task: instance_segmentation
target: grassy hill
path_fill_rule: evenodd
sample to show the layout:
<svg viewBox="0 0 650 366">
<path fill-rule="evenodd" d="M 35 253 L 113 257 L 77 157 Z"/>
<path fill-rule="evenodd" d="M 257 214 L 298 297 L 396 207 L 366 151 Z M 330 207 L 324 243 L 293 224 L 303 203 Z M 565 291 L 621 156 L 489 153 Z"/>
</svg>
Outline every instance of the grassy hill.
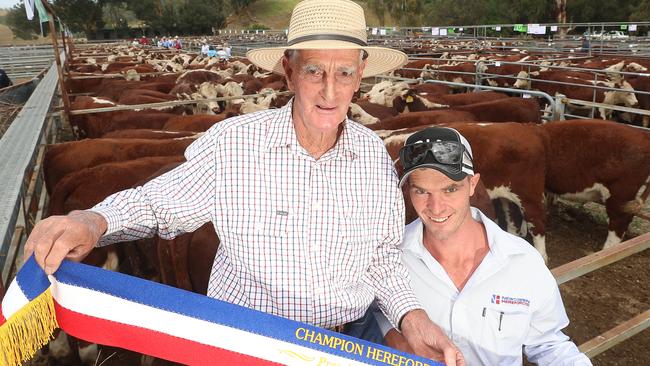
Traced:
<svg viewBox="0 0 650 366">
<path fill-rule="evenodd" d="M 288 27 L 292 9 L 301 0 L 259 0 L 250 6 L 239 16 L 235 15 L 230 16 L 227 21 L 227 28 L 236 29 L 248 28 L 254 25 L 263 26 L 272 29 L 283 29 Z M 369 9 L 364 1 L 357 1 L 364 9 L 368 26 L 375 26 L 380 25 L 377 15 Z M 385 20 L 385 24 L 395 24 L 390 15 L 386 15 Z"/>
<path fill-rule="evenodd" d="M 49 44 L 51 41 L 50 37 L 38 37 L 38 39 L 32 40 L 26 40 L 18 39 L 14 38 L 14 35 L 10 28 L 7 25 L 2 23 L 3 18 L 9 10 L 5 9 L 0 9 L 0 45 L 17 45 L 40 44 Z"/>
</svg>

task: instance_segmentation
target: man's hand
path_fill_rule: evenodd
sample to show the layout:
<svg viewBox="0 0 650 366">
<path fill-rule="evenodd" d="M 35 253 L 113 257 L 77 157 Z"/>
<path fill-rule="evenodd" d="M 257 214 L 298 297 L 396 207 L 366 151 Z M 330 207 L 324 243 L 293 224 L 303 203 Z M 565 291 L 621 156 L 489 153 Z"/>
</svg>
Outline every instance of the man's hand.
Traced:
<svg viewBox="0 0 650 366">
<path fill-rule="evenodd" d="M 406 339 L 400 332 L 394 328 L 389 330 L 384 337 L 384 341 L 387 346 L 394 348 L 407 353 L 415 354 L 415 353 L 408 343 Z"/>
<path fill-rule="evenodd" d="M 401 323 L 402 333 L 415 354 L 421 356 L 430 358 L 439 361 L 444 361 L 447 366 L 465 365 L 463 357 L 459 350 L 449 339 L 440 328 L 431 321 L 424 310 L 419 309 L 408 312 L 403 318 Z"/>
<path fill-rule="evenodd" d="M 59 267 L 64 258 L 79 262 L 84 259 L 107 229 L 107 223 L 103 216 L 90 211 L 73 211 L 66 216 L 52 216 L 37 223 L 26 241 L 24 252 L 24 261 L 34 252 L 35 259 L 41 268 L 49 275 L 54 273 Z"/>
</svg>

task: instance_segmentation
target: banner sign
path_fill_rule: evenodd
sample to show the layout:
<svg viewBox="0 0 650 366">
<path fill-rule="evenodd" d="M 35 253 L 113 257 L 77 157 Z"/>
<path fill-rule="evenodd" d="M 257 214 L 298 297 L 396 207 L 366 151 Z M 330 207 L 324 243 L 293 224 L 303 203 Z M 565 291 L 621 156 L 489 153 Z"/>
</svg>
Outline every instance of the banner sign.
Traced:
<svg viewBox="0 0 650 366">
<path fill-rule="evenodd" d="M 440 363 L 324 329 L 218 300 L 180 289 L 87 265 L 65 261 L 54 275 L 46 276 L 31 256 L 7 290 L 0 309 L 0 346 L 4 354 L 4 365 L 18 365 L 30 358 L 44 344 L 48 342 L 54 329 L 59 327 L 72 336 L 91 342 L 118 347 L 164 359 L 190 365 L 346 365 L 441 366 Z"/>
</svg>

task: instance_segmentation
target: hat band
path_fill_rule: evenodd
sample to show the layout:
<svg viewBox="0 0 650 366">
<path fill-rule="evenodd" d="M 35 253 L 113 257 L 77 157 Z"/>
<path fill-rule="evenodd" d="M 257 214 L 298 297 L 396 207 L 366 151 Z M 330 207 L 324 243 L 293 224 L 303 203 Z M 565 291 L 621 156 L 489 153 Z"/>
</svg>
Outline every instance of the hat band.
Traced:
<svg viewBox="0 0 650 366">
<path fill-rule="evenodd" d="M 296 38 L 288 42 L 288 46 L 292 46 L 298 43 L 309 41 L 318 40 L 333 40 L 344 41 L 353 43 L 357 44 L 361 46 L 368 46 L 367 42 L 355 37 L 337 34 L 316 34 L 312 35 L 309 35 Z"/>
</svg>

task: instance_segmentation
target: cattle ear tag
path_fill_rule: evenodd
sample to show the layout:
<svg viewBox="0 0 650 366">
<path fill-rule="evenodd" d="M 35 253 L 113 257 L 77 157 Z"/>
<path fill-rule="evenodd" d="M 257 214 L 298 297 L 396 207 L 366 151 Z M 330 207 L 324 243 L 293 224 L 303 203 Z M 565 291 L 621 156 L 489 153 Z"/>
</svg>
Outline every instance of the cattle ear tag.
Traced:
<svg viewBox="0 0 650 366">
<path fill-rule="evenodd" d="M 413 97 L 409 95 L 408 97 L 407 95 L 406 102 L 408 103 L 412 103 L 414 99 Z"/>
</svg>

